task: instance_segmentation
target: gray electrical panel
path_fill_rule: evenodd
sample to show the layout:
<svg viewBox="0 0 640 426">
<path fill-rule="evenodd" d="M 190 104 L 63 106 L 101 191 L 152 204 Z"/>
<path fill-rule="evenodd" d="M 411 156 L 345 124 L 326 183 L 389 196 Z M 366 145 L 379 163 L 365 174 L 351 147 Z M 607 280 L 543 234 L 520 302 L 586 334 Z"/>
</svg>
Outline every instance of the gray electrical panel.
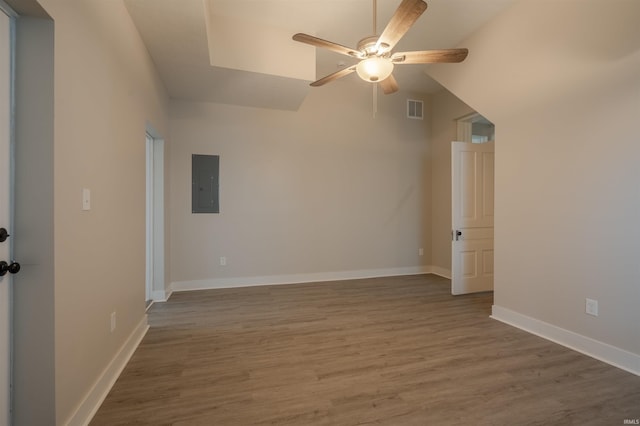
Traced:
<svg viewBox="0 0 640 426">
<path fill-rule="evenodd" d="M 192 213 L 219 213 L 219 155 L 202 155 L 192 154 Z"/>
</svg>

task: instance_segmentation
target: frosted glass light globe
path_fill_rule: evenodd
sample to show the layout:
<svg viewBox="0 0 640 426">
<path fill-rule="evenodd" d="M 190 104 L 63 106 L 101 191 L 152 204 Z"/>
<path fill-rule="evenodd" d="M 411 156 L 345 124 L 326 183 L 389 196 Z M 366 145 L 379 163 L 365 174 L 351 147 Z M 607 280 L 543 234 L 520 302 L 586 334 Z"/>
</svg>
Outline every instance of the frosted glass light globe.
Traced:
<svg viewBox="0 0 640 426">
<path fill-rule="evenodd" d="M 387 78 L 393 72 L 394 64 L 389 59 L 373 56 L 359 62 L 356 67 L 356 71 L 360 78 L 369 82 L 378 82 Z"/>
</svg>

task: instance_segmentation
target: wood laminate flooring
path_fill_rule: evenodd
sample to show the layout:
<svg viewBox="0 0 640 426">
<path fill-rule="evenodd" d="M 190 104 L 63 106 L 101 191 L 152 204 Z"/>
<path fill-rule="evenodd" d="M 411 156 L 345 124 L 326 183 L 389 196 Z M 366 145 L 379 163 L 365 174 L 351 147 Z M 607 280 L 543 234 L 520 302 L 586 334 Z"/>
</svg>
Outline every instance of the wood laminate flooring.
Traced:
<svg viewBox="0 0 640 426">
<path fill-rule="evenodd" d="M 640 419 L 640 377 L 626 372 L 489 318 L 493 295 L 489 293 L 452 297 L 448 280 L 432 275 L 422 275 L 334 282 L 213 290 L 175 293 L 167 303 L 154 304 L 148 311 L 151 328 L 94 418 L 91 425 L 421 425 L 623 425 L 625 420 Z"/>
</svg>

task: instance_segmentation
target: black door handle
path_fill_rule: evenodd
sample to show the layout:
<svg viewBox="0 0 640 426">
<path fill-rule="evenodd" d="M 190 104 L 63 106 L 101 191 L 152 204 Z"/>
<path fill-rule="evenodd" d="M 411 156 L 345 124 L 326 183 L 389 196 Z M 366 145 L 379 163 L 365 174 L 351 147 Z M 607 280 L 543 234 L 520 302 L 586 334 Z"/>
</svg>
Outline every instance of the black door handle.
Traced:
<svg viewBox="0 0 640 426">
<path fill-rule="evenodd" d="M 6 229 L 4 228 L 0 228 L 0 242 L 4 242 L 10 235 Z"/>
<path fill-rule="evenodd" d="M 9 264 L 5 261 L 0 261 L 0 276 L 4 276 L 8 272 L 12 274 L 15 274 L 19 272 L 21 268 L 20 264 L 16 262 L 11 262 L 11 264 Z"/>
<path fill-rule="evenodd" d="M 458 230 L 456 230 L 455 235 L 455 240 L 458 241 L 460 236 L 462 235 L 462 232 Z"/>
</svg>

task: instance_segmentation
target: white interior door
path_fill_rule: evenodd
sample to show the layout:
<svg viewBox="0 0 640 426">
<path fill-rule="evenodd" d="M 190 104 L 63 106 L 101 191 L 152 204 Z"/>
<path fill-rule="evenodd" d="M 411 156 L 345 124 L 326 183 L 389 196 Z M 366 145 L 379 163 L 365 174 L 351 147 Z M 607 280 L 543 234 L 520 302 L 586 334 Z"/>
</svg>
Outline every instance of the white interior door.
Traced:
<svg viewBox="0 0 640 426">
<path fill-rule="evenodd" d="M 462 294 L 493 290 L 493 272 L 494 180 L 494 143 L 475 144 L 463 142 L 452 142 L 452 249 L 452 294 Z"/>
<path fill-rule="evenodd" d="M 11 20 L 0 8 L 0 262 L 6 262 L 0 264 L 0 319 L 0 424 L 10 424 L 10 402 L 11 354 L 11 273 L 8 273 L 8 268 L 11 261 L 11 245 L 3 230 L 10 233 L 11 229 L 11 143 Z"/>
</svg>

